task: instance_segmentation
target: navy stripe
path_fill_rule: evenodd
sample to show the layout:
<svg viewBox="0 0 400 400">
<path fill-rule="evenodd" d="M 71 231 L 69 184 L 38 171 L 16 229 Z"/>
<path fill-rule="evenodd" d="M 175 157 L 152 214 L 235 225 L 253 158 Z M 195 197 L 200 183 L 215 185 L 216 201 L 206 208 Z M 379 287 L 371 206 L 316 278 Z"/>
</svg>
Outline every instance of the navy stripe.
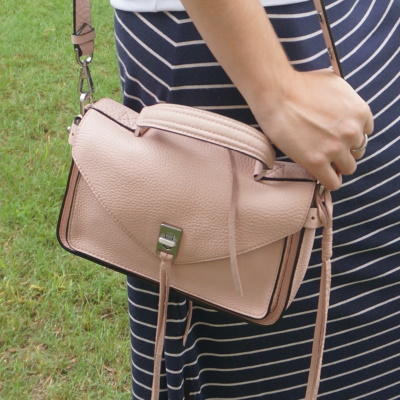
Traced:
<svg viewBox="0 0 400 400">
<path fill-rule="evenodd" d="M 400 0 L 328 0 L 326 5 L 346 79 L 369 104 L 375 116 L 375 131 L 370 140 L 366 156 L 360 161 L 356 174 L 345 179 L 342 190 L 335 192 L 333 279 L 326 345 L 319 398 L 330 400 L 342 399 L 387 400 L 400 398 L 400 310 L 400 153 Z M 175 293 L 171 295 L 168 312 L 167 334 L 161 381 L 161 399 L 184 399 L 185 385 L 192 399 L 252 399 L 295 400 L 303 398 L 306 386 L 318 295 L 321 237 L 318 233 L 309 269 L 298 294 L 283 320 L 273 327 L 261 327 L 248 324 L 200 305 L 194 306 L 193 321 L 186 348 L 182 344 L 187 312 L 187 302 Z M 256 126 L 255 121 L 247 105 L 202 41 L 185 12 L 146 13 L 142 14 L 117 11 L 115 19 L 116 38 L 125 104 L 136 110 L 158 102 L 180 103 L 214 111 Z M 132 343 L 133 399 L 149 399 L 153 364 L 152 360 L 158 303 L 157 288 L 138 279 L 129 278 L 128 287 Z M 329 61 L 313 7 L 310 1 L 298 4 L 267 8 L 270 18 L 291 61 L 296 68 L 304 71 L 329 66 Z"/>
</svg>

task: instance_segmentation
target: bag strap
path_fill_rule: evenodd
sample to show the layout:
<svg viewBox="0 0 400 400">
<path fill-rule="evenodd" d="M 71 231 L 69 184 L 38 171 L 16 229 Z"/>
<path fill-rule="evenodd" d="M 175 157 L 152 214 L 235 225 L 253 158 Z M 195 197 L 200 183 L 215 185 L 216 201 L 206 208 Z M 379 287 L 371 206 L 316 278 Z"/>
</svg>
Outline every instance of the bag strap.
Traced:
<svg viewBox="0 0 400 400">
<path fill-rule="evenodd" d="M 329 22 L 327 13 L 326 8 L 322 0 L 313 0 L 314 6 L 317 12 L 323 36 L 328 53 L 332 67 L 335 73 L 339 76 L 343 77 L 343 73 L 338 55 L 337 50 Z"/>
<path fill-rule="evenodd" d="M 92 26 L 91 19 L 90 0 L 73 0 L 74 33 L 72 35 L 71 39 L 78 54 L 79 58 L 84 57 L 92 58 L 94 49 L 95 30 Z M 335 44 L 329 23 L 326 9 L 322 0 L 313 0 L 314 6 L 318 15 L 325 43 L 332 66 L 336 74 L 340 76 L 343 76 L 340 62 L 338 56 Z"/>
<path fill-rule="evenodd" d="M 93 57 L 94 48 L 95 30 L 92 26 L 91 17 L 90 0 L 73 0 L 73 13 L 74 31 L 71 36 L 71 40 L 74 45 L 75 49 L 79 53 L 79 57 Z"/>
<path fill-rule="evenodd" d="M 332 203 L 329 190 L 317 195 L 318 216 L 324 228 L 322 242 L 322 267 L 319 298 L 309 374 L 305 400 L 315 400 L 318 393 L 326 329 L 329 301 L 331 274 L 332 232 Z M 74 18 L 74 32 L 71 37 L 75 48 L 76 58 L 81 67 L 81 74 L 79 82 L 79 91 L 81 95 L 81 111 L 83 115 L 86 100 L 88 99 L 92 102 L 93 87 L 88 66 L 93 58 L 95 30 L 91 25 L 90 0 L 73 0 Z M 319 19 L 323 35 L 332 67 L 336 74 L 343 77 L 342 71 L 328 19 L 325 7 L 322 0 L 313 0 Z M 160 370 L 157 364 L 161 364 L 162 344 L 163 340 L 162 335 L 157 340 L 155 356 L 152 399 L 156 399 L 158 395 L 158 382 Z M 164 314 L 158 318 L 163 320 L 158 323 L 164 333 L 166 314 L 167 294 L 169 286 L 167 283 L 165 294 L 162 299 Z M 84 82 L 88 82 L 88 91 L 83 90 Z M 167 264 L 170 260 L 164 260 Z"/>
<path fill-rule="evenodd" d="M 154 128 L 171 132 L 221 146 L 241 153 L 249 156 L 260 162 L 263 166 L 263 169 L 273 169 L 275 161 L 275 152 L 268 138 L 260 131 L 248 125 L 224 116 L 197 108 L 180 105 L 164 103 L 160 103 L 155 105 L 144 107 L 141 111 L 136 121 L 137 130 L 145 130 L 148 128 Z"/>
</svg>

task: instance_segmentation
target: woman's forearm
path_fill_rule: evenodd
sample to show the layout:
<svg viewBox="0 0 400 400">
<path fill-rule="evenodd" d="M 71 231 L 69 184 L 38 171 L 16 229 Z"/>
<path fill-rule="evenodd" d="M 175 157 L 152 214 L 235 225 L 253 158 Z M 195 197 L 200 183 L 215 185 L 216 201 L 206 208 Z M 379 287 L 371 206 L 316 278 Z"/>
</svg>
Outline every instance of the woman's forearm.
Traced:
<svg viewBox="0 0 400 400">
<path fill-rule="evenodd" d="M 259 93 L 268 92 L 272 104 L 274 95 L 281 95 L 284 90 L 284 85 L 291 79 L 282 79 L 286 74 L 290 75 L 293 71 L 282 48 L 264 9 L 258 0 L 181 0 L 184 6 L 210 49 L 221 64 L 226 72 L 250 105 L 258 101 L 257 97 Z"/>
<path fill-rule="evenodd" d="M 183 4 L 208 46 L 245 99 L 263 131 L 268 135 L 272 142 L 294 161 L 301 165 L 314 175 L 323 185 L 330 189 L 338 189 L 341 184 L 341 174 L 352 174 L 356 169 L 356 159 L 363 157 L 363 152 L 354 153 L 350 150 L 358 148 L 364 139 L 363 132 L 370 134 L 373 129 L 373 119 L 369 107 L 345 81 L 329 70 L 298 72 L 292 68 L 282 48 L 264 9 L 257 0 L 182 0 Z"/>
</svg>

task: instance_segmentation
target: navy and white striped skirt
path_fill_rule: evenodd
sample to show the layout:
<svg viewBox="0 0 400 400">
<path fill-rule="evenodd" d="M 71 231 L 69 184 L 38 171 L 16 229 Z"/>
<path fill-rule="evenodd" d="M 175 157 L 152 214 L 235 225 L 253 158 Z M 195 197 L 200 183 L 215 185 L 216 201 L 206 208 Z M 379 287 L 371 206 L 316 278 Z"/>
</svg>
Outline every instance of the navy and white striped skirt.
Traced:
<svg viewBox="0 0 400 400">
<path fill-rule="evenodd" d="M 334 194 L 334 243 L 332 292 L 319 398 L 329 400 L 379 400 L 400 399 L 400 0 L 327 0 L 326 4 L 346 79 L 369 104 L 375 116 L 375 130 L 370 139 L 367 154 L 359 163 L 356 174 L 346 178 L 342 188 Z M 170 297 L 164 357 L 161 380 L 161 398 L 173 400 L 189 399 L 249 399 L 298 400 L 303 398 L 306 387 L 317 304 L 320 269 L 320 237 L 318 235 L 306 279 L 286 316 L 274 327 L 260 327 L 243 322 L 204 306 L 195 305 L 191 329 L 186 346 L 182 344 L 187 312 L 186 300 L 173 292 Z M 191 105 L 226 115 L 252 125 L 256 123 L 247 105 L 208 50 L 185 12 L 133 13 L 117 11 L 115 17 L 116 40 L 120 66 L 124 103 L 135 110 L 159 102 L 168 102 Z M 148 400 L 150 396 L 158 302 L 157 288 L 138 279 L 128 278 L 128 284 L 132 347 L 132 366 L 133 398 Z M 267 8 L 270 18 L 291 61 L 298 70 L 307 70 L 326 67 L 329 63 L 312 1 L 292 5 Z"/>
</svg>

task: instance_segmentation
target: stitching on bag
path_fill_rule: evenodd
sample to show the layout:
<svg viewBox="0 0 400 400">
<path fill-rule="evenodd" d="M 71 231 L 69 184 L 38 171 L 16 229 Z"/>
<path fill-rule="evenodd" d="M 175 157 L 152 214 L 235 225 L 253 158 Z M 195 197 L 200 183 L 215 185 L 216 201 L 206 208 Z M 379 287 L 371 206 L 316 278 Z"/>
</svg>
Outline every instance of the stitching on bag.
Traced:
<svg viewBox="0 0 400 400">
<path fill-rule="evenodd" d="M 127 111 L 125 111 L 124 114 L 123 114 L 119 116 L 115 116 L 115 119 L 119 120 L 122 123 L 128 125 L 133 130 L 136 124 L 136 119 L 138 118 L 131 117 L 130 113 Z"/>
<path fill-rule="evenodd" d="M 74 158 L 76 164 L 78 168 L 80 173 L 89 187 L 92 191 L 96 198 L 100 203 L 107 213 L 114 221 L 123 231 L 130 238 L 141 248 L 148 254 L 154 255 L 154 253 L 145 247 L 145 245 L 140 242 L 133 236 L 131 234 L 120 222 L 117 218 L 107 206 L 94 188 L 89 179 L 86 173 L 82 172 L 81 164 Z M 205 260 L 190 262 L 178 262 L 175 264 L 194 264 L 200 262 L 207 262 L 222 259 L 227 257 L 227 255 L 223 256 Z M 244 254 L 250 251 L 258 249 L 268 244 L 264 243 L 247 250 L 244 251 L 237 254 Z M 309 208 L 309 204 L 314 194 L 314 190 L 310 190 L 308 200 L 305 204 L 305 209 Z M 77 134 L 75 142 L 74 148 L 78 147 L 81 137 L 82 136 Z M 308 213 L 306 212 L 300 226 L 304 226 Z M 292 234 L 289 232 L 284 234 L 281 238 L 277 239 L 277 240 L 281 239 L 286 236 Z M 292 165 L 300 170 L 304 169 L 296 164 Z M 285 166 L 280 166 L 281 168 Z"/>
<path fill-rule="evenodd" d="M 238 143 L 252 151 L 256 156 L 257 159 L 262 160 L 264 159 L 266 155 L 256 148 L 244 142 L 238 140 L 225 137 L 226 136 L 218 135 L 223 137 L 229 140 L 229 141 L 236 142 L 236 148 Z M 194 128 L 198 130 L 216 135 L 216 134 L 210 131 L 194 126 L 186 124 L 181 124 L 174 121 L 164 120 L 166 122 L 171 122 L 177 126 L 178 128 L 174 128 L 178 131 L 178 129 L 181 133 L 185 133 L 185 130 L 179 129 L 179 126 L 184 127 Z M 147 121 L 151 124 L 158 125 L 156 128 L 165 130 L 169 132 L 172 128 L 162 124 L 162 121 L 159 120 L 155 121 L 148 118 L 147 117 Z M 213 141 L 220 144 L 221 146 L 226 147 L 228 144 L 217 137 L 217 139 L 213 138 Z M 190 135 L 199 139 L 205 141 L 209 143 L 205 138 L 201 136 L 191 132 Z M 240 150 L 237 147 L 236 150 Z"/>
<path fill-rule="evenodd" d="M 240 121 L 234 120 L 219 114 L 214 114 L 208 111 L 203 110 L 196 108 L 194 113 L 192 113 L 192 109 L 188 110 L 185 106 L 171 104 L 167 105 L 160 104 L 156 106 L 164 109 L 174 109 L 174 111 L 184 115 L 188 115 L 199 119 L 201 118 L 195 114 L 202 114 L 202 117 L 207 120 L 218 124 L 224 126 L 231 128 L 236 129 L 242 132 L 245 132 L 250 135 L 254 138 L 258 140 L 263 142 L 269 140 L 260 132 L 259 132 L 245 124 L 241 123 Z M 211 119 L 210 113 L 213 117 Z M 223 119 L 225 121 L 219 121 Z"/>
<path fill-rule="evenodd" d="M 200 120 L 201 118 L 196 114 L 197 112 L 202 114 L 202 118 L 210 122 L 232 129 L 234 129 L 252 136 L 252 138 L 265 144 L 266 144 L 268 139 L 260 132 L 260 135 L 256 134 L 253 129 L 244 124 L 242 124 L 238 121 L 232 120 L 223 116 L 219 115 L 214 116 L 214 114 L 212 119 L 210 113 L 202 110 L 196 109 L 196 112 L 193 114 L 181 106 L 173 106 L 173 105 L 165 107 L 163 105 L 159 105 L 160 108 L 168 109 L 169 108 L 174 109 L 174 111 L 180 114 L 190 116 Z M 209 131 L 199 128 L 197 128 L 205 132 L 209 132 Z M 219 119 L 223 119 L 225 121 L 220 121 Z M 165 121 L 171 121 L 166 119 L 165 119 Z M 241 140 L 237 142 L 242 143 Z"/>
<path fill-rule="evenodd" d="M 269 140 L 262 133 L 254 132 L 256 130 L 244 124 L 239 121 L 233 120 L 224 116 L 217 114 L 210 118 L 210 112 L 199 109 L 196 108 L 194 115 L 183 106 L 171 104 L 167 105 L 160 104 L 156 106 L 165 110 L 172 109 L 176 112 L 183 115 L 194 117 L 199 120 L 202 118 L 212 123 L 250 135 L 253 139 L 258 141 L 267 146 L 269 145 Z M 178 123 L 172 120 L 164 119 L 164 122 L 172 123 L 183 128 L 186 127 L 197 129 L 203 132 L 209 133 L 215 136 L 223 138 L 232 142 L 238 143 L 246 147 L 259 156 L 257 158 L 262 160 L 266 155 L 257 148 L 238 139 L 234 139 L 220 134 L 216 135 L 214 132 L 192 125 Z M 122 123 L 132 129 L 132 120 L 127 109 L 123 115 L 115 115 L 111 112 L 107 113 L 99 109 L 95 109 L 117 121 Z M 156 120 L 146 117 L 147 121 L 154 124 L 162 123 L 162 120 Z M 220 139 L 214 139 L 215 142 L 225 146 L 228 144 Z M 204 140 L 203 138 L 198 135 L 191 133 L 191 135 Z M 167 126 L 163 126 L 159 128 L 169 131 Z M 138 118 L 140 121 L 140 114 L 133 119 L 136 122 Z M 202 114 L 201 118 L 197 114 Z M 225 124 L 220 120 L 224 120 Z M 184 129 L 180 132 L 184 133 Z"/>
<path fill-rule="evenodd" d="M 262 133 L 254 132 L 256 130 L 242 123 L 220 115 L 216 115 L 210 118 L 210 112 L 199 109 L 195 109 L 197 113 L 202 114 L 201 117 L 197 115 L 193 115 L 183 106 L 170 104 L 168 105 L 159 104 L 156 106 L 165 110 L 172 109 L 177 113 L 194 117 L 199 120 L 202 118 L 212 123 L 250 135 L 252 140 L 256 140 L 264 145 L 269 146 L 269 140 Z M 164 122 L 172 123 L 179 127 L 183 128 L 185 127 L 192 128 L 217 136 L 212 140 L 225 148 L 229 143 L 217 138 L 222 138 L 233 143 L 234 145 L 240 144 L 255 154 L 253 156 L 262 161 L 267 156 L 259 148 L 238 139 L 234 139 L 220 134 L 216 134 L 210 131 L 193 125 L 185 124 L 180 124 L 172 120 L 164 119 Z M 131 110 L 126 110 L 121 116 L 112 112 L 106 112 L 102 110 L 94 108 L 97 111 L 117 122 L 129 129 L 133 129 L 139 119 L 140 121 L 140 113 L 133 118 L 130 117 L 129 112 Z M 144 118 L 151 124 L 159 125 L 158 128 L 168 131 L 172 130 L 168 126 L 162 125 L 163 120 L 156 120 L 146 117 Z M 191 132 L 190 135 L 204 141 L 206 140 L 202 137 Z M 185 130 L 181 129 L 180 133 L 184 134 Z M 235 150 L 239 151 L 240 149 L 236 148 Z M 227 121 L 224 123 L 220 120 Z M 134 122 L 132 126 L 132 121 Z"/>
<path fill-rule="evenodd" d="M 165 110 L 172 109 L 176 112 L 183 115 L 187 116 L 194 117 L 199 120 L 201 120 L 200 116 L 196 115 L 197 113 L 202 114 L 202 118 L 212 123 L 250 135 L 254 139 L 260 142 L 264 145 L 269 145 L 269 140 L 261 133 L 256 133 L 254 129 L 238 121 L 219 115 L 213 115 L 213 118 L 210 117 L 210 112 L 199 109 L 194 109 L 197 110 L 193 114 L 183 106 L 175 105 L 170 105 L 166 106 L 159 104 L 156 106 Z M 171 122 L 182 127 L 187 126 L 198 129 L 204 132 L 213 133 L 213 132 L 198 127 L 193 125 L 183 124 L 178 123 L 172 120 L 164 119 L 164 121 Z M 259 150 L 244 142 L 237 139 L 232 139 L 227 137 L 223 135 L 219 135 L 228 139 L 247 146 L 255 151 L 259 151 Z M 142 118 L 149 120 L 151 119 L 147 117 Z M 222 119 L 223 121 L 219 121 Z"/>
</svg>

